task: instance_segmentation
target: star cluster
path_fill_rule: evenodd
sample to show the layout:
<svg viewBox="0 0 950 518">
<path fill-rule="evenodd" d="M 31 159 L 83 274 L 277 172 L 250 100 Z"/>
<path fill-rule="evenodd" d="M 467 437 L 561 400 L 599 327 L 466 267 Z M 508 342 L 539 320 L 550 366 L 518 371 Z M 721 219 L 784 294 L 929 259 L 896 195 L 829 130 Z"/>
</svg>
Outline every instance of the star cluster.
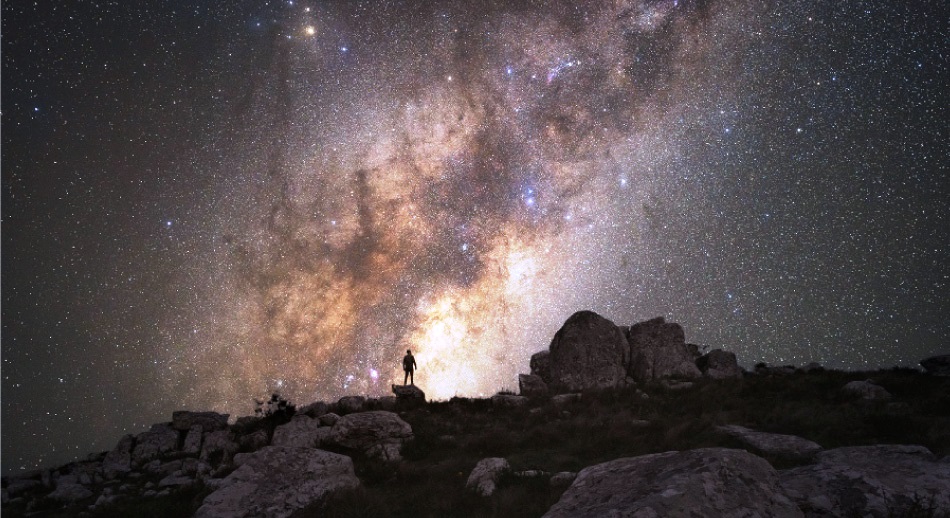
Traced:
<svg viewBox="0 0 950 518">
<path fill-rule="evenodd" d="M 911 365 L 942 348 L 950 336 L 948 138 L 947 12 L 943 6 L 881 2 L 626 0 L 600 2 L 270 2 L 251 5 L 84 1 L 73 7 L 3 5 L 3 471 L 29 469 L 110 447 L 122 433 L 135 432 L 183 407 L 248 415 L 254 398 L 277 390 L 295 402 L 389 393 L 405 349 L 412 349 L 420 366 L 416 382 L 433 398 L 486 395 L 510 387 L 571 312 L 590 308 L 623 325 L 660 315 L 683 324 L 690 342 L 736 351 L 742 364 L 819 362 L 838 369 Z"/>
</svg>

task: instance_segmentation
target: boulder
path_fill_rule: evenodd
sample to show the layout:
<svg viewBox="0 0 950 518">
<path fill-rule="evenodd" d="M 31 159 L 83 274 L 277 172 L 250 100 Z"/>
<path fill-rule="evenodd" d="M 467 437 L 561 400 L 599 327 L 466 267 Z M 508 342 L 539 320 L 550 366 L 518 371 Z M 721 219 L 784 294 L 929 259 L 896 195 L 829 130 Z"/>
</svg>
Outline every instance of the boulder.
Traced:
<svg viewBox="0 0 950 518">
<path fill-rule="evenodd" d="M 233 456 L 238 451 L 238 444 L 234 441 L 233 434 L 227 430 L 219 430 L 217 431 L 204 433 L 203 438 L 203 443 L 200 455 L 200 459 L 216 466 L 222 463 L 229 463 Z"/>
<path fill-rule="evenodd" d="M 539 377 L 546 383 L 551 383 L 550 372 L 550 351 L 545 350 L 534 354 L 530 359 L 530 368 L 531 374 Z"/>
<path fill-rule="evenodd" d="M 555 335 L 550 345 L 549 384 L 556 390 L 576 391 L 594 388 L 603 388 L 619 386 L 623 383 L 627 375 L 625 365 L 630 350 L 626 340 L 620 329 L 611 321 L 591 311 L 581 311 L 572 315 Z"/>
<path fill-rule="evenodd" d="M 271 444 L 276 446 L 299 447 L 304 447 L 313 448 L 318 447 L 318 442 L 322 436 L 329 432 L 329 428 L 323 427 L 326 432 L 320 432 L 321 427 L 319 420 L 311 418 L 305 415 L 298 414 L 294 416 L 290 422 L 279 426 L 275 429 L 272 437 Z"/>
<path fill-rule="evenodd" d="M 130 435 L 123 436 L 114 449 L 107 453 L 103 460 L 102 469 L 104 476 L 111 479 L 131 471 L 131 466 L 132 450 L 134 442 L 134 437 Z"/>
<path fill-rule="evenodd" d="M 346 415 L 340 418 L 333 426 L 326 440 L 331 444 L 362 451 L 372 457 L 381 458 L 385 460 L 398 460 L 398 450 L 404 442 L 412 438 L 412 428 L 396 414 L 388 411 L 371 411 Z"/>
<path fill-rule="evenodd" d="M 812 459 L 822 448 L 818 444 L 803 438 L 791 435 L 768 433 L 756 431 L 737 425 L 727 425 L 725 426 L 717 426 L 716 430 L 736 439 L 752 449 L 756 453 L 773 457 L 796 461 L 806 461 Z"/>
<path fill-rule="evenodd" d="M 539 375 L 519 374 L 519 389 L 520 395 L 527 397 L 530 399 L 542 399 L 548 396 L 548 389 L 547 385 Z"/>
<path fill-rule="evenodd" d="M 348 457 L 316 449 L 279 446 L 268 446 L 246 457 L 241 465 L 221 482 L 219 488 L 205 498 L 202 505 L 195 514 L 195 518 L 238 518 L 253 517 L 284 518 L 313 503 L 324 499 L 334 491 L 359 487 L 359 481 L 355 475 L 352 460 Z"/>
<path fill-rule="evenodd" d="M 185 487 L 194 485 L 196 480 L 181 473 L 173 473 L 161 479 L 158 484 L 159 488 L 172 487 Z"/>
<path fill-rule="evenodd" d="M 503 458 L 486 458 L 479 461 L 472 471 L 466 482 L 466 488 L 473 491 L 482 496 L 491 496 L 496 490 L 498 481 L 504 473 L 510 471 L 510 466 L 507 460 Z"/>
<path fill-rule="evenodd" d="M 694 358 L 686 347 L 684 329 L 677 323 L 666 323 L 663 317 L 653 319 L 630 326 L 627 336 L 629 347 L 629 373 L 637 382 L 647 382 L 666 377 L 693 378 L 700 377 L 701 373 L 697 367 Z"/>
<path fill-rule="evenodd" d="M 194 424 L 189 430 L 183 442 L 182 451 L 189 455 L 196 455 L 200 454 L 203 434 L 204 430 L 203 426 L 200 424 Z"/>
<path fill-rule="evenodd" d="M 366 400 L 364 396 L 345 396 L 340 398 L 336 404 L 337 411 L 343 414 L 359 412 L 362 410 Z"/>
<path fill-rule="evenodd" d="M 876 445 L 833 449 L 817 453 L 815 464 L 785 470 L 780 473 L 781 484 L 787 494 L 810 516 L 868 516 L 872 517 L 911 516 L 912 511 L 931 508 L 942 513 L 950 512 L 950 464 L 940 462 L 923 446 Z"/>
<path fill-rule="evenodd" d="M 340 416 L 336 414 L 331 412 L 331 413 L 324 414 L 319 417 L 319 420 L 322 426 L 331 426 L 335 425 L 340 418 Z"/>
<path fill-rule="evenodd" d="M 398 400 L 397 396 L 382 396 L 377 399 L 378 403 L 378 409 L 383 410 L 391 411 L 396 409 Z M 422 398 L 422 402 L 424 402 L 424 392 Z"/>
<path fill-rule="evenodd" d="M 239 437 L 238 440 L 239 448 L 246 451 L 254 451 L 264 447 L 269 444 L 268 434 L 266 430 L 257 430 L 256 432 Z"/>
<path fill-rule="evenodd" d="M 745 451 L 720 448 L 709 448 L 678 452 L 668 452 L 615 460 L 585 468 L 544 517 L 596 517 L 607 516 L 626 517 L 763 516 L 799 517 L 804 516 L 798 508 L 782 491 L 776 471 L 763 459 Z"/>
<path fill-rule="evenodd" d="M 820 363 L 816 362 L 811 362 L 802 367 L 802 371 L 806 373 L 819 372 L 824 371 L 823 367 Z"/>
<path fill-rule="evenodd" d="M 697 365 L 704 376 L 714 379 L 741 378 L 743 373 L 737 362 L 736 354 L 716 348 L 705 355 L 696 360 Z"/>
<path fill-rule="evenodd" d="M 228 424 L 229 414 L 222 414 L 215 412 L 173 411 L 172 427 L 176 430 L 181 431 L 190 431 L 194 425 L 200 425 L 204 431 L 214 431 L 227 428 Z"/>
<path fill-rule="evenodd" d="M 523 396 L 508 394 L 499 394 L 492 395 L 491 400 L 493 407 L 506 408 L 522 408 L 527 406 L 529 399 Z"/>
<path fill-rule="evenodd" d="M 179 436 L 178 432 L 168 424 L 154 424 L 151 429 L 136 436 L 135 443 L 131 459 L 133 466 L 140 466 L 152 460 L 160 457 L 177 449 Z"/>
<path fill-rule="evenodd" d="M 302 414 L 312 418 L 316 418 L 328 412 L 328 404 L 322 401 L 317 401 L 298 409 L 296 413 L 298 415 Z"/>
<path fill-rule="evenodd" d="M 846 384 L 843 388 L 844 391 L 857 395 L 866 400 L 883 400 L 890 399 L 892 396 L 886 389 L 874 383 L 871 379 L 863 381 L 853 381 Z"/>
<path fill-rule="evenodd" d="M 67 503 L 74 503 L 92 497 L 94 493 L 74 479 L 65 477 L 67 480 L 60 480 L 57 484 L 55 490 L 48 495 L 48 498 Z"/>
<path fill-rule="evenodd" d="M 391 387 L 393 393 L 398 400 L 403 403 L 425 403 L 425 395 L 423 391 L 414 385 L 399 385 L 393 384 Z"/>
<path fill-rule="evenodd" d="M 930 357 L 920 361 L 920 364 L 925 370 L 929 374 L 937 376 L 950 376 L 950 354 L 943 355 L 939 355 Z"/>
<path fill-rule="evenodd" d="M 549 485 L 554 488 L 565 488 L 571 485 L 577 476 L 577 472 L 560 472 L 553 474 L 549 481 Z"/>
</svg>

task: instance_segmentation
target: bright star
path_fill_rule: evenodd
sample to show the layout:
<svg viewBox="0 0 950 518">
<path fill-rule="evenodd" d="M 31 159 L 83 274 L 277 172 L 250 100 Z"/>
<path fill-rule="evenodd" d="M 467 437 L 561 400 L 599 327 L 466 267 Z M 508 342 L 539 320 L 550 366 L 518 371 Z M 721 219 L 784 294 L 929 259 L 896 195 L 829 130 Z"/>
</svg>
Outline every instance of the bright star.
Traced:
<svg viewBox="0 0 950 518">
<path fill-rule="evenodd" d="M 305 30 L 305 31 L 307 35 L 311 36 L 315 35 L 316 32 L 315 27 L 311 26 L 307 26 Z"/>
</svg>

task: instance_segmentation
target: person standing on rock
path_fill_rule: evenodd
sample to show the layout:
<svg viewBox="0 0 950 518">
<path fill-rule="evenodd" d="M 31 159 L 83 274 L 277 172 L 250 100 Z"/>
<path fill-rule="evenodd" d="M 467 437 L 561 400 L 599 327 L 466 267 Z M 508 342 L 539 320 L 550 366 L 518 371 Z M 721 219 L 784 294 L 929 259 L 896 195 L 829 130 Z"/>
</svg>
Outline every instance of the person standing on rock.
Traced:
<svg viewBox="0 0 950 518">
<path fill-rule="evenodd" d="M 414 371 L 417 367 L 416 362 L 412 354 L 411 355 L 411 350 L 407 350 L 407 354 L 403 357 L 403 367 L 405 372 L 404 381 L 404 387 L 406 384 L 406 380 L 410 381 L 413 386 L 414 384 L 414 379 L 413 375 Z"/>
</svg>

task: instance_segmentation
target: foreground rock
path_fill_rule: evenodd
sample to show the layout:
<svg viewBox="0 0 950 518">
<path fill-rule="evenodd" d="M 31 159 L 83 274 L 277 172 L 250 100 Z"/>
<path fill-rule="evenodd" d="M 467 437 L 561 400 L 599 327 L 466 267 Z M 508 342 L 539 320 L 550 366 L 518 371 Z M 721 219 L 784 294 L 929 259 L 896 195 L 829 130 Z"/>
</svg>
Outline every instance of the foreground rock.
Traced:
<svg viewBox="0 0 950 518">
<path fill-rule="evenodd" d="M 923 446 L 877 445 L 871 446 L 839 448 L 818 453 L 816 464 L 783 471 L 780 476 L 781 484 L 787 494 L 810 516 L 860 516 L 881 517 L 909 515 L 912 510 L 935 509 L 938 517 L 950 513 L 950 463 L 940 462 Z"/>
<path fill-rule="evenodd" d="M 289 423 L 278 426 L 274 431 L 271 443 L 276 446 L 301 447 L 318 448 L 320 444 L 330 433 L 331 429 L 328 427 L 321 427 L 319 419 L 314 419 L 302 414 L 300 415 L 295 415 Z"/>
<path fill-rule="evenodd" d="M 281 518 L 290 516 L 297 510 L 323 499 L 334 491 L 358 487 L 360 482 L 355 475 L 352 460 L 348 457 L 316 449 L 276 446 L 269 446 L 250 454 L 241 454 L 241 466 L 224 479 L 220 488 L 209 495 L 195 514 L 196 518 L 232 518 L 255 517 Z"/>
<path fill-rule="evenodd" d="M 571 316 L 555 335 L 550 345 L 549 384 L 560 390 L 575 391 L 596 388 L 614 387 L 622 384 L 627 376 L 625 366 L 629 351 L 627 341 L 620 329 L 611 321 L 591 311 L 580 311 Z"/>
<path fill-rule="evenodd" d="M 920 364 L 925 370 L 929 374 L 937 376 L 950 376 L 950 354 L 940 355 L 930 357 L 920 361 Z"/>
<path fill-rule="evenodd" d="M 701 377 L 701 373 L 686 345 L 684 329 L 678 324 L 665 322 L 663 316 L 631 326 L 627 333 L 627 340 L 630 345 L 630 374 L 637 382 L 647 382 L 666 377 L 691 378 Z"/>
<path fill-rule="evenodd" d="M 411 426 L 394 413 L 386 411 L 372 411 L 346 415 L 339 418 L 333 426 L 327 439 L 331 443 L 344 447 L 361 451 L 371 457 L 393 461 L 400 459 L 400 452 L 402 444 L 413 437 Z"/>
<path fill-rule="evenodd" d="M 420 404 L 425 402 L 425 393 L 420 389 L 414 385 L 398 385 L 392 384 L 392 391 L 399 402 L 408 403 Z"/>
<path fill-rule="evenodd" d="M 585 468 L 557 502 L 544 516 L 548 518 L 563 517 L 596 517 L 611 516 L 622 517 L 764 516 L 799 517 L 804 515 L 782 491 L 776 471 L 763 459 L 742 450 L 710 448 L 679 452 L 670 452 L 620 459 Z"/>
<path fill-rule="evenodd" d="M 822 448 L 818 444 L 803 438 L 791 435 L 768 433 L 756 431 L 738 425 L 716 426 L 718 431 L 737 439 L 757 452 L 768 456 L 797 461 L 806 461 L 812 459 Z"/>
<path fill-rule="evenodd" d="M 510 471 L 510 466 L 507 460 L 503 458 L 485 458 L 478 462 L 468 478 L 466 484 L 466 488 L 473 491 L 482 496 L 491 496 L 495 491 L 501 476 L 506 472 Z"/>
</svg>

